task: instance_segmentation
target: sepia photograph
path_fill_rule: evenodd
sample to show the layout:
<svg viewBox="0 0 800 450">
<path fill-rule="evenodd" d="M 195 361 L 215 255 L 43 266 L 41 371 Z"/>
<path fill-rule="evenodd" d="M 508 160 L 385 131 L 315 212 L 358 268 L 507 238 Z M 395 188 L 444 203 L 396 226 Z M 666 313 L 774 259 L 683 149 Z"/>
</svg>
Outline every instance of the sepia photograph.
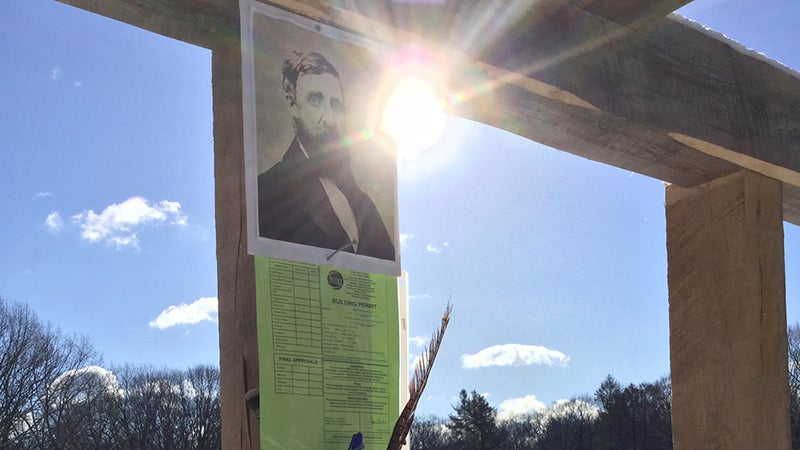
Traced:
<svg viewBox="0 0 800 450">
<path fill-rule="evenodd" d="M 316 264 L 337 266 L 376 273 L 399 274 L 397 243 L 396 160 L 394 142 L 378 131 L 382 105 L 374 95 L 382 76 L 384 62 L 378 47 L 343 31 L 311 23 L 271 8 L 264 8 L 265 14 L 254 13 L 252 17 L 252 68 L 250 83 L 245 82 L 245 115 L 250 100 L 252 117 L 246 118 L 247 185 L 250 247 L 253 254 Z"/>
</svg>

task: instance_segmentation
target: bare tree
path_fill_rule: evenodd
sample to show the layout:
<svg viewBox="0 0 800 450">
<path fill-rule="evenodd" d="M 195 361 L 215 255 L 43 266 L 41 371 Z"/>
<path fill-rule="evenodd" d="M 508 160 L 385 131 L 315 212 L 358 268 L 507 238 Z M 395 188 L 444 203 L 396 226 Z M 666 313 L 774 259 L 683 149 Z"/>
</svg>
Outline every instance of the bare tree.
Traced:
<svg viewBox="0 0 800 450">
<path fill-rule="evenodd" d="M 221 445 L 221 419 L 219 398 L 220 380 L 219 368 L 209 366 L 198 366 L 187 371 L 186 378 L 194 392 L 188 413 L 189 421 L 190 438 L 194 449 L 201 450 L 219 449 Z"/>
<path fill-rule="evenodd" d="M 120 448 L 142 448 L 172 450 L 190 449 L 195 450 L 216 449 L 220 447 L 219 371 L 215 367 L 199 366 L 186 371 L 163 369 L 125 367 L 119 370 L 118 378 L 121 394 L 115 418 Z"/>
<path fill-rule="evenodd" d="M 410 446 L 412 450 L 447 450 L 449 443 L 449 434 L 444 421 L 440 418 L 436 417 L 423 417 L 415 419 L 411 426 L 410 437 Z"/>
<path fill-rule="evenodd" d="M 543 420 L 544 426 L 542 433 L 537 442 L 536 449 L 557 450 L 592 450 L 597 448 L 596 428 L 598 413 L 597 408 L 592 404 L 591 399 L 578 397 L 568 400 L 561 400 L 555 403 L 545 412 Z"/>
<path fill-rule="evenodd" d="M 124 367 L 118 371 L 118 381 L 123 394 L 116 418 L 116 427 L 119 433 L 119 441 L 122 448 L 180 449 L 177 443 L 180 439 L 178 435 L 181 419 L 179 415 L 179 376 L 173 371 Z"/>
<path fill-rule="evenodd" d="M 27 306 L 0 299 L 0 449 L 134 449 L 207 450 L 220 448 L 219 370 L 215 367 L 203 366 L 181 370 L 123 367 L 117 375 L 99 366 L 99 359 L 87 339 L 64 335 L 50 324 L 41 322 Z"/>
<path fill-rule="evenodd" d="M 797 450 L 800 449 L 800 324 L 796 323 L 788 327 L 787 333 L 788 339 L 788 360 L 790 405 L 791 433 L 792 448 Z"/>
<path fill-rule="evenodd" d="M 526 450 L 534 448 L 536 444 L 541 438 L 545 430 L 545 425 L 544 414 L 538 411 L 537 412 L 509 418 L 500 422 L 499 426 L 501 433 L 505 438 L 506 449 L 511 450 Z"/>
<path fill-rule="evenodd" d="M 48 401 L 47 390 L 57 378 L 64 373 L 98 362 L 98 358 L 92 347 L 85 338 L 63 335 L 59 330 L 48 323 L 41 322 L 27 305 L 12 303 L 0 298 L 0 449 L 23 448 L 36 445 L 34 439 L 35 431 L 39 429 L 45 412 L 52 409 Z"/>
<path fill-rule="evenodd" d="M 113 373 L 98 366 L 88 366 L 77 370 L 71 370 L 62 374 L 51 383 L 43 395 L 43 408 L 36 422 L 34 437 L 36 448 L 45 449 L 79 448 L 84 449 L 111 449 L 116 445 L 117 439 L 113 421 L 114 411 L 120 397 L 120 393 Z"/>
</svg>

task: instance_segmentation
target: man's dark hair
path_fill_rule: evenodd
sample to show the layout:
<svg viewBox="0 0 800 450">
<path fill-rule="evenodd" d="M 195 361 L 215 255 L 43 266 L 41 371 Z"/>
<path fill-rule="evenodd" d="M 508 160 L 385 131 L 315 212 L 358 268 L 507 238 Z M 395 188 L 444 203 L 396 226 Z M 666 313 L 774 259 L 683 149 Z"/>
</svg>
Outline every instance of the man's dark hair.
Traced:
<svg viewBox="0 0 800 450">
<path fill-rule="evenodd" d="M 309 74 L 319 75 L 327 73 L 339 78 L 339 74 L 335 67 L 321 54 L 313 51 L 307 52 L 301 52 L 293 51 L 292 56 L 284 60 L 283 71 L 282 69 L 283 78 L 282 83 L 284 91 L 290 96 L 293 102 L 295 101 L 295 96 L 297 80 L 302 75 Z"/>
</svg>

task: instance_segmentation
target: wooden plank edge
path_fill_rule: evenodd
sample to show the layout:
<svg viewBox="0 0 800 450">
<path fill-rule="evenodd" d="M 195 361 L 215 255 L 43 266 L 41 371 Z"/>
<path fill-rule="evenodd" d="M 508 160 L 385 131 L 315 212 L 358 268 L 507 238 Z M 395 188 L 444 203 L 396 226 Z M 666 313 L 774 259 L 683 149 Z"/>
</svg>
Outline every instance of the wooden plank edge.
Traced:
<svg viewBox="0 0 800 450">
<path fill-rule="evenodd" d="M 567 2 L 588 12 L 634 29 L 646 26 L 654 20 L 664 17 L 692 1 L 693 0 L 597 0 L 590 2 L 583 0 L 567 0 Z"/>
<path fill-rule="evenodd" d="M 209 49 L 213 48 L 220 35 L 230 34 L 232 30 L 238 30 L 238 2 L 181 1 L 175 0 L 168 1 L 144 0 L 55 0 L 62 3 L 158 34 Z"/>
<path fill-rule="evenodd" d="M 751 157 L 702 140 L 678 133 L 671 132 L 667 134 L 673 139 L 708 155 L 727 161 L 740 167 L 780 181 L 783 185 L 783 198 L 784 220 L 800 226 L 800 173 L 774 164 Z"/>
</svg>

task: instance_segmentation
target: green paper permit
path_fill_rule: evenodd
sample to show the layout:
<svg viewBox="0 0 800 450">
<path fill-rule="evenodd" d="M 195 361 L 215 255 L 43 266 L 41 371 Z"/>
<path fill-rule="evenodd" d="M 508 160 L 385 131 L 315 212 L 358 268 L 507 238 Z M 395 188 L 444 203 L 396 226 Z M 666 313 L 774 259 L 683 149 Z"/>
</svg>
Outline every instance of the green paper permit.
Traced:
<svg viewBox="0 0 800 450">
<path fill-rule="evenodd" d="M 386 448 L 400 408 L 400 375 L 398 291 L 396 277 L 351 271 L 255 256 L 259 364 L 261 448 L 295 450 L 345 450 L 354 433 L 362 432 L 365 449 Z"/>
</svg>

